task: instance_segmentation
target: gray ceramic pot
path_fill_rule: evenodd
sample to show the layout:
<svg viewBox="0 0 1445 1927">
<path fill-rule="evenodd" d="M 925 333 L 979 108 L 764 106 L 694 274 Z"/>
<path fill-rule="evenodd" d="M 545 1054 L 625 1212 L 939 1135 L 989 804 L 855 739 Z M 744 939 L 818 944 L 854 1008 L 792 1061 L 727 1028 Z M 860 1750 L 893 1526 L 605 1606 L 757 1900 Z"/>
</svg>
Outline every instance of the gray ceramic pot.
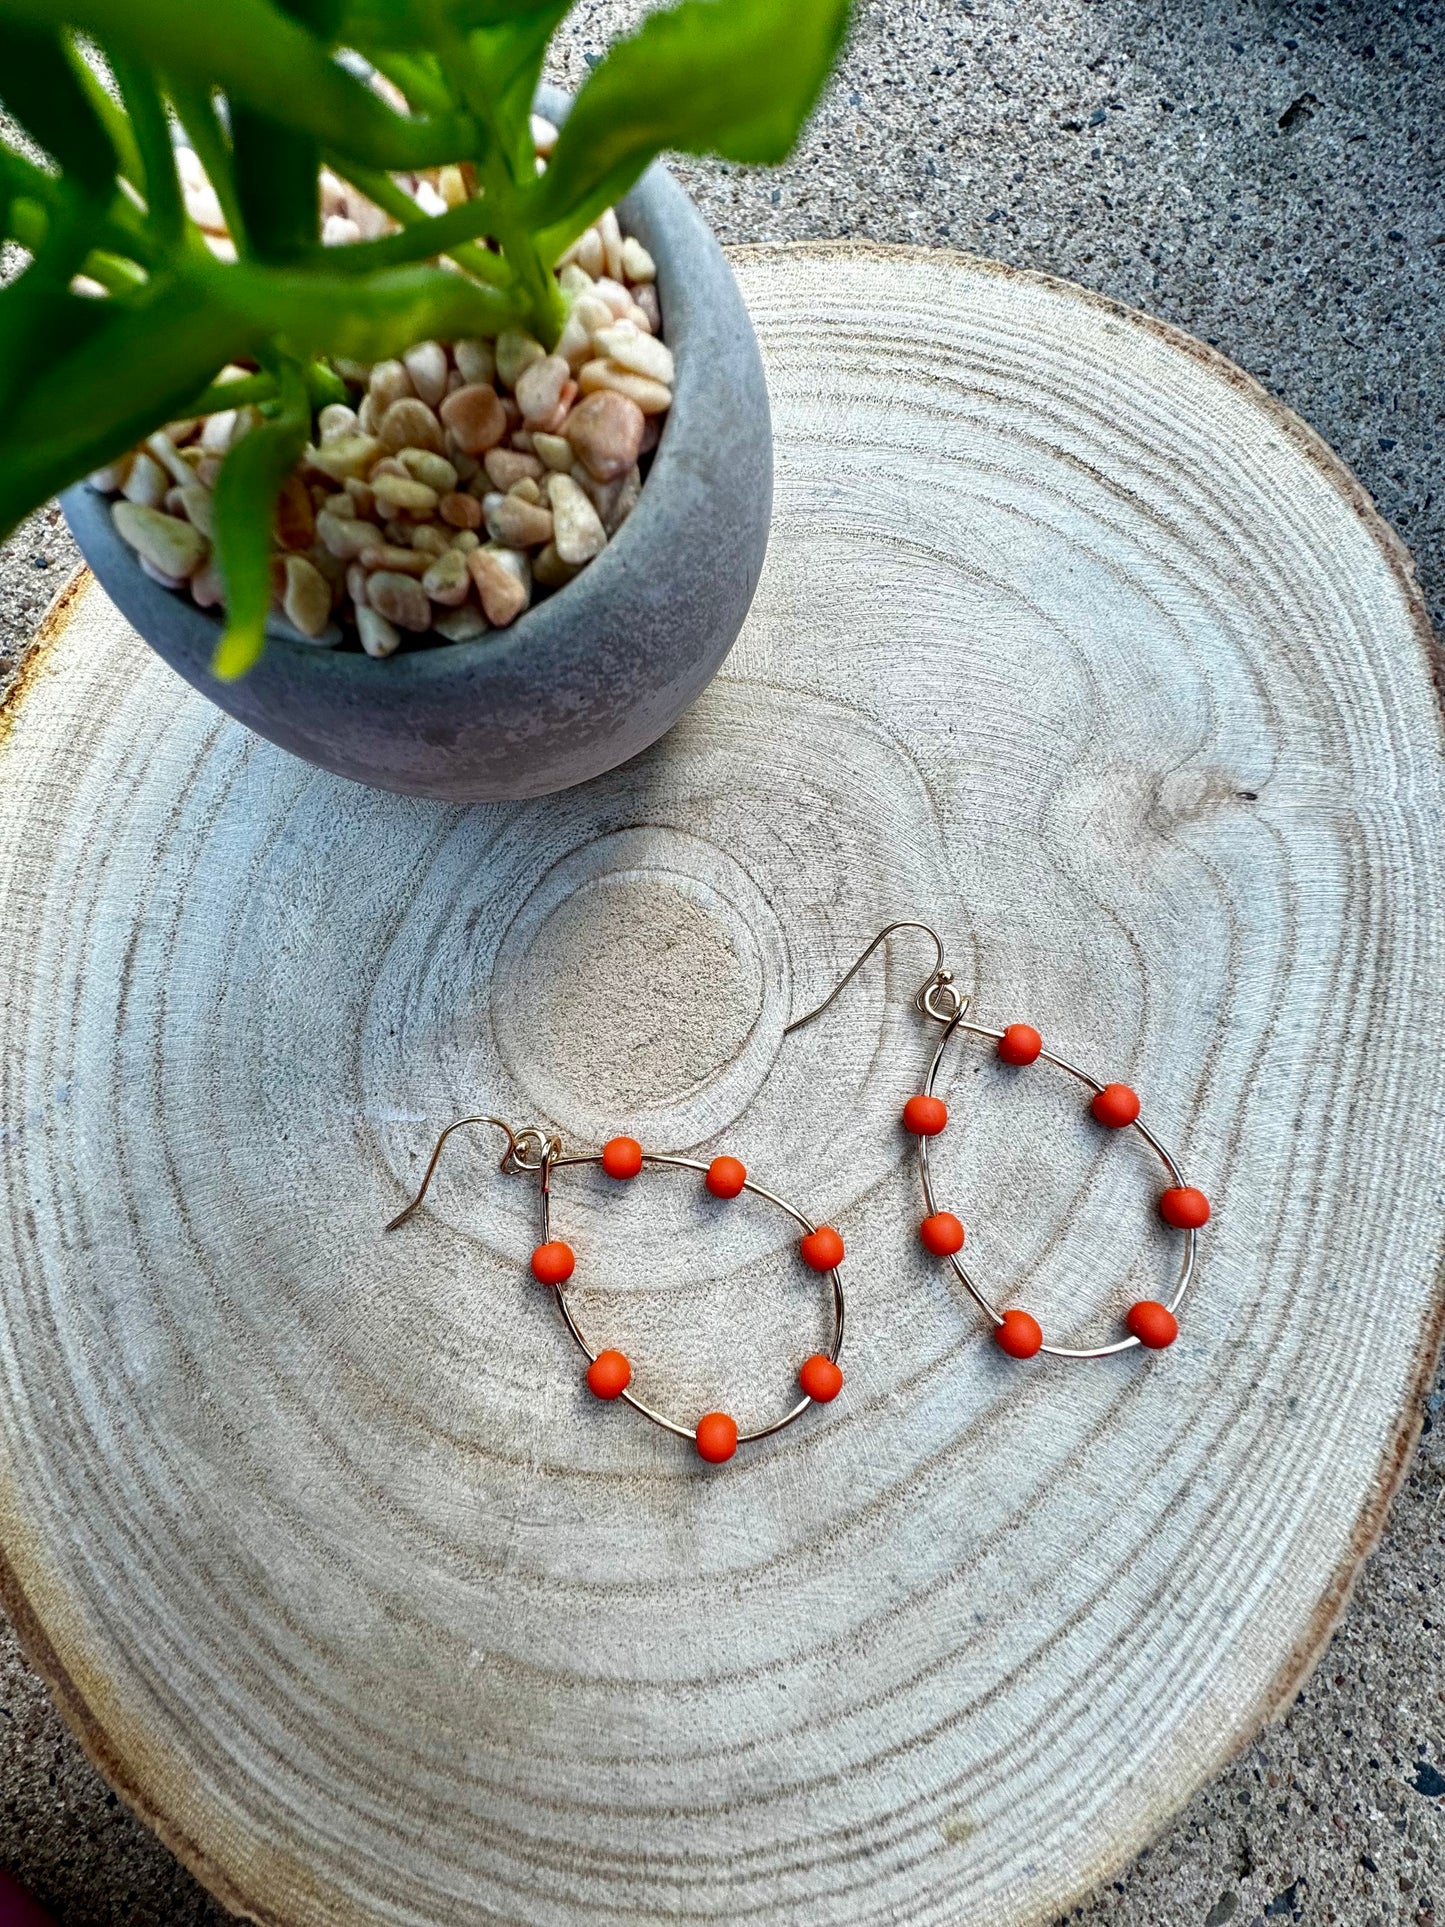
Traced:
<svg viewBox="0 0 1445 1927">
<path fill-rule="evenodd" d="M 713 678 L 741 627 L 761 571 L 770 517 L 772 467 L 769 409 L 757 342 L 724 256 L 690 199 L 660 165 L 652 167 L 619 210 L 625 229 L 636 234 L 656 259 L 666 337 L 676 356 L 675 400 L 637 506 L 611 545 L 570 584 L 492 638 L 407 650 L 386 661 L 272 639 L 258 667 L 236 684 L 220 685 L 207 671 L 220 627 L 214 617 L 146 577 L 112 528 L 108 501 L 81 484 L 62 497 L 67 518 L 91 568 L 138 633 L 187 681 L 254 731 L 316 765 L 375 787 L 457 801 L 539 796 L 578 784 L 629 759 L 661 736 Z"/>
</svg>

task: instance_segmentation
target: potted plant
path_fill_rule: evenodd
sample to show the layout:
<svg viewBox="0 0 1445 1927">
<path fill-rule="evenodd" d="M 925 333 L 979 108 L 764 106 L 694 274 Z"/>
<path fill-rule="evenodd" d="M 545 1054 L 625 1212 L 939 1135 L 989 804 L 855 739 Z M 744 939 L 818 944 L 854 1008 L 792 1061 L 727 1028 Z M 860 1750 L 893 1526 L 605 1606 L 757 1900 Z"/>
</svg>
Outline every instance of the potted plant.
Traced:
<svg viewBox="0 0 1445 1927">
<path fill-rule="evenodd" d="M 0 98 L 54 165 L 0 144 L 0 230 L 30 254 L 0 300 L 0 534 L 57 489 L 89 563 L 141 635 L 190 682 L 260 733 L 327 769 L 386 788 L 455 799 L 545 794 L 613 767 L 661 735 L 714 674 L 740 628 L 761 567 L 771 500 L 770 428 L 758 349 L 722 255 L 693 205 L 653 158 L 665 147 L 764 164 L 786 156 L 830 69 L 846 24 L 847 0 L 685 0 L 613 46 L 572 102 L 538 87 L 546 47 L 570 0 L 139 0 L 0 0 Z"/>
</svg>

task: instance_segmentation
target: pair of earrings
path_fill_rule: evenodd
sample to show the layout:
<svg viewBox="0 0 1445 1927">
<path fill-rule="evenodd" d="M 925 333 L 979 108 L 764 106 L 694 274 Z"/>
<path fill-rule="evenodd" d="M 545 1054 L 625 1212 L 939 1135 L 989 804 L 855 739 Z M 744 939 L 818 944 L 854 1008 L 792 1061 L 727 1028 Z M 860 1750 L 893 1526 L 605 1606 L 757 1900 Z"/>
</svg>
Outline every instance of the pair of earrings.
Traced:
<svg viewBox="0 0 1445 1927">
<path fill-rule="evenodd" d="M 922 1244 L 932 1255 L 945 1259 L 988 1319 L 1000 1350 L 1019 1361 L 1040 1354 L 1069 1359 L 1099 1359 L 1136 1347 L 1163 1350 L 1178 1337 L 1177 1315 L 1195 1274 L 1198 1233 L 1211 1215 L 1206 1194 L 1186 1182 L 1175 1160 L 1141 1119 L 1139 1097 L 1122 1082 L 1103 1083 L 1046 1047 L 1034 1026 L 1016 1022 L 999 1029 L 967 1021 L 970 1004 L 945 966 L 942 941 L 929 925 L 904 919 L 883 929 L 820 1005 L 785 1027 L 786 1036 L 822 1016 L 882 944 L 901 929 L 920 929 L 935 945 L 935 966 L 913 997 L 917 1012 L 943 1027 L 921 1089 L 903 1106 L 902 1125 L 914 1137 L 926 1214 L 918 1227 Z M 597 1153 L 565 1153 L 560 1137 L 533 1127 L 518 1132 L 496 1116 L 458 1118 L 440 1134 L 414 1199 L 384 1229 L 394 1231 L 420 1208 L 451 1132 L 474 1124 L 496 1127 L 508 1140 L 498 1168 L 504 1173 L 536 1175 L 541 1203 L 541 1241 L 533 1251 L 530 1268 L 537 1282 L 551 1289 L 566 1329 L 587 1359 L 587 1387 L 601 1400 L 621 1399 L 661 1428 L 691 1442 L 705 1462 L 723 1463 L 743 1445 L 766 1438 L 792 1424 L 812 1405 L 831 1402 L 844 1386 L 839 1361 L 847 1312 L 842 1281 L 843 1239 L 833 1227 L 816 1224 L 795 1206 L 752 1180 L 740 1160 L 723 1155 L 708 1162 L 647 1151 L 632 1137 L 616 1136 Z M 552 1174 L 591 1163 L 619 1182 L 630 1182 L 648 1165 L 698 1173 L 711 1196 L 728 1201 L 748 1192 L 785 1213 L 801 1230 L 797 1248 L 804 1265 L 828 1282 L 832 1333 L 827 1350 L 805 1358 L 798 1370 L 799 1397 L 781 1417 L 746 1434 L 726 1412 L 710 1412 L 688 1425 L 657 1410 L 632 1390 L 632 1364 L 620 1349 L 595 1349 L 579 1324 L 568 1291 L 577 1264 L 571 1247 L 552 1234 Z M 1159 1160 L 1170 1180 L 1157 1199 L 1160 1215 L 1184 1239 L 1180 1267 L 1169 1302 L 1143 1300 L 1129 1308 L 1123 1336 L 1094 1347 L 1072 1348 L 1046 1343 L 1039 1322 L 1022 1308 L 998 1308 L 959 1257 L 967 1239 L 961 1219 L 938 1204 L 928 1148 L 948 1125 L 948 1108 L 935 1089 L 948 1046 L 960 1032 L 990 1041 L 1004 1063 L 1021 1069 L 1039 1062 L 1054 1065 L 1089 1090 L 1091 1115 L 1105 1130 L 1135 1129 Z"/>
</svg>

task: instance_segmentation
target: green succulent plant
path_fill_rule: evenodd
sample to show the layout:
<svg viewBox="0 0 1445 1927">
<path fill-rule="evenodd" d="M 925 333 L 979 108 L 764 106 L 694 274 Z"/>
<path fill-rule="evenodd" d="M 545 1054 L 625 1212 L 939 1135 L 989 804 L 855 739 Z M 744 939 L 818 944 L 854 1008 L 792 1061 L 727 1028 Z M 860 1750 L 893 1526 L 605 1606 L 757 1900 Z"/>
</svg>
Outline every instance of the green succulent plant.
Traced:
<svg viewBox="0 0 1445 1927">
<path fill-rule="evenodd" d="M 40 163 L 0 141 L 0 231 L 30 257 L 0 293 L 0 536 L 52 493 L 113 460 L 169 420 L 254 402 L 264 418 L 227 456 L 215 489 L 215 546 L 230 618 L 217 657 L 218 674 L 240 675 L 263 648 L 276 496 L 306 444 L 315 405 L 345 395 L 330 359 L 377 361 L 424 339 L 475 336 L 523 326 L 550 347 L 566 318 L 553 263 L 665 148 L 766 165 L 786 158 L 829 73 L 846 28 L 850 0 L 685 0 L 612 46 L 580 90 L 544 173 L 537 174 L 529 116 L 548 45 L 571 0 L 0 0 L 0 101 L 48 158 Z M 322 248 L 318 181 L 323 164 L 377 203 L 400 227 L 382 239 Z M 177 123 L 216 190 L 238 258 L 218 260 L 186 213 L 172 142 Z M 477 192 L 443 214 L 426 215 L 394 174 L 467 163 Z M 357 54 L 405 96 L 401 112 L 355 71 Z M 219 370 L 240 360 L 257 372 L 216 389 Z"/>
</svg>

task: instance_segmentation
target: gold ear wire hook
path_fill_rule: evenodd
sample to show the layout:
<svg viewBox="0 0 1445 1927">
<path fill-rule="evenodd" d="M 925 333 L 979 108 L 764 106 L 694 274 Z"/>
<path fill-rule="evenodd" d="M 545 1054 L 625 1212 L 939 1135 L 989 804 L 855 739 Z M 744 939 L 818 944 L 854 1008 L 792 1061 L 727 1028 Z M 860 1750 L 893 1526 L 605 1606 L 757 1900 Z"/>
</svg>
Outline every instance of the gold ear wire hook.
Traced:
<svg viewBox="0 0 1445 1927">
<path fill-rule="evenodd" d="M 916 929 L 925 933 L 933 942 L 935 949 L 934 969 L 920 986 L 915 996 L 915 1006 L 931 1015 L 940 1014 L 931 1010 L 925 1000 L 936 986 L 952 984 L 952 973 L 943 968 L 944 949 L 941 939 L 931 926 L 916 920 L 900 920 L 886 926 L 873 940 L 821 1004 L 806 1014 L 790 1022 L 784 1029 L 785 1036 L 811 1023 L 828 1009 L 881 945 L 893 934 L 904 929 Z M 951 993 L 961 1010 L 962 1002 L 956 991 Z"/>
<path fill-rule="evenodd" d="M 507 1135 L 508 1145 L 498 1167 L 504 1172 L 516 1167 L 514 1161 L 517 1155 L 517 1139 L 511 1127 L 503 1120 L 490 1116 L 476 1116 L 456 1120 L 444 1129 L 437 1140 L 418 1191 L 409 1204 L 383 1228 L 386 1233 L 398 1228 L 419 1208 L 425 1197 L 447 1139 L 457 1129 L 476 1124 L 488 1124 L 500 1129 Z"/>
</svg>

